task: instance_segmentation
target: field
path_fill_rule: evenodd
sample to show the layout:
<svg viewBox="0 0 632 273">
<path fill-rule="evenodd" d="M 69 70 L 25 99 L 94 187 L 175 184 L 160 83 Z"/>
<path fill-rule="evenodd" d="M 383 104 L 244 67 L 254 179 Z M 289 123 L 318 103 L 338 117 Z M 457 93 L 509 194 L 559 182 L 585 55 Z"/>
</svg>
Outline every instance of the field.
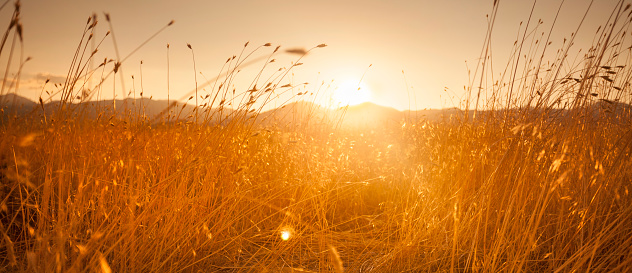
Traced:
<svg viewBox="0 0 632 273">
<path fill-rule="evenodd" d="M 14 116 L 6 107 L 0 128 L 0 237 L 0 269 L 11 272 L 448 272 L 625 272 L 632 270 L 632 160 L 631 62 L 628 8 L 622 5 L 617 22 L 597 32 L 594 48 L 587 50 L 577 63 L 569 64 L 562 47 L 552 62 L 546 62 L 537 39 L 524 38 L 526 58 L 509 60 L 511 73 L 480 91 L 475 83 L 468 88 L 469 96 L 459 111 L 437 118 L 412 115 L 373 127 L 352 127 L 340 122 L 348 109 L 331 109 L 318 116 L 319 108 L 293 119 L 292 127 L 282 117 L 262 122 L 265 112 L 256 106 L 282 86 L 273 80 L 258 85 L 264 88 L 249 90 L 249 99 L 234 102 L 231 110 L 225 104 L 229 89 L 220 85 L 210 97 L 201 96 L 203 107 L 174 106 L 161 117 L 151 118 L 138 111 L 117 112 L 110 106 L 79 105 L 71 83 L 61 89 L 63 101 L 38 103 L 32 111 Z M 79 53 L 69 83 L 91 74 L 81 69 L 90 57 Z M 481 71 L 473 82 L 485 82 L 493 75 Z M 116 71 L 117 63 L 105 63 L 97 69 Z M 15 24 L 6 30 L 8 34 L 18 30 Z M 479 69 L 489 68 L 491 64 L 482 62 Z M 231 82 L 230 73 L 219 81 Z"/>
</svg>

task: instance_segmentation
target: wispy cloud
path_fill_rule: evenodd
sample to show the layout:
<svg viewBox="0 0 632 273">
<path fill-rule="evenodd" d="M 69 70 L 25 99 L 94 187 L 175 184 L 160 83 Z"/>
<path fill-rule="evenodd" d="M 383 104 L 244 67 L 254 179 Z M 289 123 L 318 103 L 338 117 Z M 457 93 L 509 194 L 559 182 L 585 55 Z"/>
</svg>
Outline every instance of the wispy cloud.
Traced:
<svg viewBox="0 0 632 273">
<path fill-rule="evenodd" d="M 18 91 L 26 89 L 31 90 L 41 90 L 47 82 L 52 86 L 56 84 L 62 84 L 65 80 L 65 76 L 57 75 L 44 72 L 34 74 L 23 74 L 19 81 Z M 7 77 L 5 82 L 5 79 L 0 79 L 1 82 L 4 82 L 4 88 L 5 92 L 8 90 L 13 90 L 16 88 L 17 80 L 15 77 Z"/>
<path fill-rule="evenodd" d="M 41 72 L 36 74 L 31 78 L 36 81 L 40 81 L 42 83 L 46 82 L 46 80 L 50 80 L 50 82 L 60 84 L 65 82 L 66 78 L 64 75 L 58 75 L 45 72 Z"/>
<path fill-rule="evenodd" d="M 19 86 L 15 75 L 10 76 L 5 79 L 0 78 L 0 84 L 4 83 L 4 87 L 1 93 L 12 93 L 14 92 L 22 96 L 24 96 L 32 100 L 37 100 L 41 95 L 45 99 L 54 97 L 62 87 L 62 85 L 65 81 L 66 77 L 62 75 L 55 74 L 47 72 L 41 72 L 37 73 L 26 73 L 22 74 L 19 80 Z"/>
</svg>

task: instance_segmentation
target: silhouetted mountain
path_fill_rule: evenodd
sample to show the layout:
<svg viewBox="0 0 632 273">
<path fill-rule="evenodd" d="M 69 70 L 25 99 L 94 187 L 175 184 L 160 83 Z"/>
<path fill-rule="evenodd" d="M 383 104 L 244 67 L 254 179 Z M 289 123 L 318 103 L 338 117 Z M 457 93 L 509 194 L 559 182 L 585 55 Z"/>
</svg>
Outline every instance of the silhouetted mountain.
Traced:
<svg viewBox="0 0 632 273">
<path fill-rule="evenodd" d="M 467 111 L 453 107 L 452 108 L 436 109 L 428 109 L 412 111 L 407 111 L 409 110 L 404 111 L 406 118 L 414 120 L 418 119 L 422 119 L 436 121 L 454 118 L 463 118 Z M 470 120 L 472 118 L 475 111 L 470 109 L 468 115 Z M 478 112 L 484 112 L 483 110 Z"/>
<path fill-rule="evenodd" d="M 304 124 L 306 122 L 327 122 L 332 120 L 335 116 L 333 110 L 315 103 L 306 101 L 299 101 L 287 104 L 277 108 L 259 113 L 256 118 L 257 122 L 264 125 L 289 126 Z"/>
<path fill-rule="evenodd" d="M 22 115 L 32 111 L 34 107 L 38 104 L 32 101 L 27 98 L 20 96 L 16 94 L 11 93 L 4 95 L 0 96 L 0 109 L 2 109 L 5 115 L 12 115 L 10 114 Z"/>
<path fill-rule="evenodd" d="M 344 112 L 344 118 L 343 125 L 355 127 L 378 126 L 396 125 L 400 123 L 404 117 L 404 113 L 390 107 L 381 106 L 370 102 L 366 102 L 361 104 L 345 107 L 338 110 Z"/>
<path fill-rule="evenodd" d="M 0 106 L 4 111 L 4 116 L 15 114 L 19 116 L 24 115 L 29 113 L 50 115 L 64 108 L 67 112 L 72 114 L 90 118 L 94 118 L 101 114 L 111 114 L 115 112 L 119 116 L 127 115 L 139 118 L 156 119 L 162 117 L 166 119 L 170 114 L 172 120 L 185 119 L 193 113 L 194 107 L 183 103 L 172 104 L 172 107 L 168 110 L 168 104 L 167 100 L 154 100 L 149 98 L 114 100 L 89 101 L 69 104 L 58 101 L 47 102 L 43 106 L 26 98 L 12 94 L 0 96 Z M 200 110 L 202 116 L 203 110 Z"/>
<path fill-rule="evenodd" d="M 199 122 L 207 122 L 212 124 L 225 123 L 236 117 L 244 118 L 265 126 L 273 126 L 282 127 L 323 123 L 340 125 L 351 128 L 385 126 L 399 126 L 404 120 L 419 120 L 440 121 L 454 119 L 462 120 L 467 112 L 458 108 L 436 109 L 430 109 L 411 111 L 402 111 L 368 102 L 356 105 L 332 109 L 309 101 L 298 101 L 270 110 L 259 113 L 254 111 L 238 110 L 227 108 L 217 109 L 199 108 Z M 157 122 L 166 121 L 168 116 L 170 121 L 184 120 L 192 121 L 195 108 L 191 105 L 180 103 L 174 104 L 168 109 L 168 102 L 164 100 L 154 100 L 150 98 L 96 101 L 83 102 L 63 105 L 58 101 L 49 102 L 42 105 L 15 94 L 0 95 L 0 109 L 2 109 L 2 120 L 12 115 L 23 116 L 32 113 L 38 115 L 45 114 L 49 116 L 64 107 L 67 113 L 71 113 L 76 116 L 95 118 L 99 115 L 110 115 L 115 112 L 118 117 L 127 116 Z M 597 122 L 609 119 L 614 119 L 618 122 L 628 122 L 632 116 L 632 106 L 628 104 L 604 100 L 598 100 L 579 110 L 582 118 L 585 122 Z M 571 112 L 567 110 L 553 109 L 542 110 L 528 112 L 534 117 L 544 115 L 548 120 L 562 122 Z M 477 118 L 490 118 L 494 119 L 508 117 L 500 112 L 475 111 L 471 110 L 467 114 L 470 121 L 476 113 Z M 520 114 L 521 110 L 514 109 L 505 111 L 515 118 Z"/>
<path fill-rule="evenodd" d="M 356 128 L 382 126 L 400 126 L 402 121 L 406 119 L 412 119 L 441 120 L 453 116 L 462 115 L 466 112 L 455 108 L 447 109 L 437 109 L 413 111 L 401 111 L 369 102 L 356 105 L 332 109 L 310 102 L 300 101 L 261 113 L 257 118 L 258 122 L 267 125 L 273 124 L 278 125 L 294 125 L 306 122 L 320 122 L 338 124 L 350 128 Z"/>
<path fill-rule="evenodd" d="M 101 113 L 112 113 L 115 108 L 117 115 L 129 115 L 139 117 L 156 118 L 165 110 L 164 117 L 168 116 L 166 110 L 169 104 L 166 100 L 155 100 L 147 98 L 136 99 L 128 98 L 121 100 L 115 100 L 89 101 L 67 105 L 73 112 L 77 112 L 90 117 L 94 117 Z M 191 114 L 193 110 L 193 106 L 192 106 L 179 103 L 169 110 L 172 116 L 178 116 L 178 113 L 182 119 Z M 59 109 L 61 103 L 58 101 L 54 101 L 44 105 L 47 114 L 49 114 L 53 111 Z"/>
<path fill-rule="evenodd" d="M 583 119 L 587 122 L 595 123 L 604 121 L 620 123 L 621 122 L 627 122 L 629 123 L 632 117 L 632 105 L 615 101 L 605 100 L 600 100 L 592 104 L 588 107 L 584 108 Z"/>
</svg>

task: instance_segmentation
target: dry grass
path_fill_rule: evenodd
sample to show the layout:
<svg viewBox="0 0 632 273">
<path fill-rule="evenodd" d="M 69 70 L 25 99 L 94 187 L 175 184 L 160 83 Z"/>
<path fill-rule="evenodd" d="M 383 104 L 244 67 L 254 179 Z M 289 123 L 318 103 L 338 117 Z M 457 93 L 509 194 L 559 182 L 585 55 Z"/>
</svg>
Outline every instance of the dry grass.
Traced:
<svg viewBox="0 0 632 273">
<path fill-rule="evenodd" d="M 1 232 L 0 263 L 4 271 L 111 272 L 242 272 L 413 272 L 460 271 L 483 272 L 562 272 L 575 271 L 624 272 L 632 269 L 632 201 L 629 190 L 632 179 L 632 138 L 629 102 L 630 84 L 630 39 L 620 33 L 630 27 L 628 11 L 622 4 L 618 21 L 597 33 L 595 47 L 590 49 L 580 64 L 567 66 L 566 56 L 544 66 L 537 61 L 542 50 L 527 34 L 523 40 L 532 42 L 531 59 L 517 59 L 505 83 L 481 87 L 488 93 L 472 94 L 467 104 L 488 110 L 458 115 L 440 122 L 409 120 L 396 127 L 362 131 L 336 128 L 336 120 L 295 127 L 258 127 L 256 102 L 269 102 L 271 93 L 284 92 L 282 81 L 288 70 L 273 74 L 262 84 L 253 84 L 239 102 L 228 87 L 247 57 L 228 58 L 225 73 L 212 88 L 215 93 L 201 99 L 196 109 L 205 114 L 186 117 L 182 106 L 174 106 L 167 117 L 178 122 L 150 121 L 135 115 L 115 115 L 104 108 L 98 118 L 83 117 L 71 108 L 75 89 L 63 87 L 65 101 L 54 114 L 5 119 L 0 130 Z M 68 79 L 78 79 L 96 72 L 75 70 Z M 105 62 L 99 69 L 117 70 L 121 63 Z M 232 98 L 235 112 L 224 108 Z M 481 84 L 491 75 L 480 72 Z M 90 59 L 77 59 L 76 68 Z"/>
</svg>

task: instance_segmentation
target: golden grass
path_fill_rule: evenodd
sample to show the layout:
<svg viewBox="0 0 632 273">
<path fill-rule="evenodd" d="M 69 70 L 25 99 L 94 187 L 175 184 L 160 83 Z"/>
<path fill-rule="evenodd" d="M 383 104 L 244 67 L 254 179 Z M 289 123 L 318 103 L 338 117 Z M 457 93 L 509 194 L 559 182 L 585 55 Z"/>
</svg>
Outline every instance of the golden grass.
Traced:
<svg viewBox="0 0 632 273">
<path fill-rule="evenodd" d="M 152 121 L 133 115 L 115 115 L 104 109 L 98 118 L 77 116 L 75 111 L 61 106 L 56 113 L 4 119 L 0 130 L 1 232 L 0 263 L 4 271 L 202 272 L 434 272 L 439 271 L 508 272 L 627 271 L 632 268 L 632 199 L 628 191 L 632 180 L 630 109 L 624 103 L 629 92 L 629 57 L 625 47 L 611 47 L 616 43 L 631 43 L 624 37 L 595 44 L 596 56 L 585 55 L 584 68 L 556 74 L 564 60 L 553 63 L 549 72 L 526 69 L 515 85 L 492 85 L 489 97 L 476 95 L 488 111 L 459 115 L 440 121 L 408 120 L 395 127 L 383 127 L 366 130 L 338 128 L 336 120 L 293 127 L 260 127 L 255 121 L 261 109 L 253 106 L 257 100 L 267 102 L 286 72 L 271 76 L 258 90 L 255 83 L 232 113 L 222 107 L 231 100 L 229 87 L 243 58 L 229 58 L 227 71 L 214 96 L 205 98 L 203 122 L 191 122 L 197 116 L 174 122 Z M 72 106 L 73 89 L 63 89 L 67 105 Z M 598 77 L 619 65 L 618 72 Z M 499 98 L 513 92 L 508 102 Z M 78 59 L 78 67 L 88 61 Z M 77 80 L 81 73 L 68 76 Z M 597 99 L 589 94 L 599 91 Z"/>
</svg>

